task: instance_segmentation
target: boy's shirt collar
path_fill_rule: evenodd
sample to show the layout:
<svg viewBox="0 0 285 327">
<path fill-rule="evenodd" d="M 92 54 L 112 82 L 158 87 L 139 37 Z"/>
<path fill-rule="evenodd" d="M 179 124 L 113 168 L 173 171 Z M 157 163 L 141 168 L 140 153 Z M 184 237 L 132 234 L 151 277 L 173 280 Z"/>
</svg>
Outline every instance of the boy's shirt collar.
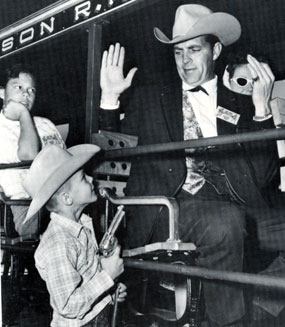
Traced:
<svg viewBox="0 0 285 327">
<path fill-rule="evenodd" d="M 81 230 L 85 227 L 92 230 L 92 218 L 86 215 L 87 214 L 82 214 L 78 222 L 72 220 L 61 215 L 51 212 L 50 217 L 53 222 L 53 223 L 57 224 L 61 226 L 72 235 L 77 238 L 79 237 Z"/>
</svg>

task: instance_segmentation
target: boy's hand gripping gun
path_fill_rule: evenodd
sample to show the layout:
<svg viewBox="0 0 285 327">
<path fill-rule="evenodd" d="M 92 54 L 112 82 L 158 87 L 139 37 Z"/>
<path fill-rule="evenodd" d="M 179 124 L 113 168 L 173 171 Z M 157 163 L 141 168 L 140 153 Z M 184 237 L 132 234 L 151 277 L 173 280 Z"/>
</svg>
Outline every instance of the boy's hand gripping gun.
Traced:
<svg viewBox="0 0 285 327">
<path fill-rule="evenodd" d="M 103 257 L 107 257 L 111 256 L 114 250 L 118 244 L 117 238 L 114 235 L 118 228 L 125 214 L 124 210 L 123 212 L 124 207 L 125 206 L 121 205 L 117 208 L 117 211 L 112 221 L 104 235 L 99 245 L 99 249 L 98 250 L 99 254 L 105 256 Z"/>
</svg>

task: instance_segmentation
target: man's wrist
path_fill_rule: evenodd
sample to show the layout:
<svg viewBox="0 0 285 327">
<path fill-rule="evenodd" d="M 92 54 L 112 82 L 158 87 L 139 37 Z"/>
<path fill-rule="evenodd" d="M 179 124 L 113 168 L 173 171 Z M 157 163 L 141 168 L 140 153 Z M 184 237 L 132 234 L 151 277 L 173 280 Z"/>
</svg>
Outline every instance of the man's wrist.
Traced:
<svg viewBox="0 0 285 327">
<path fill-rule="evenodd" d="M 255 115 L 253 118 L 253 120 L 258 121 L 263 121 L 268 119 L 272 117 L 270 104 L 262 103 L 257 103 L 259 104 L 255 104 Z"/>
<path fill-rule="evenodd" d="M 118 109 L 119 98 L 120 94 L 112 93 L 110 93 L 102 92 L 101 99 L 101 105 L 102 103 L 104 107 L 116 107 L 116 105 Z"/>
<path fill-rule="evenodd" d="M 255 116 L 260 117 L 264 117 L 269 115 L 270 113 L 271 115 L 271 108 L 270 103 L 265 103 L 261 101 L 254 103 L 255 109 Z"/>
</svg>

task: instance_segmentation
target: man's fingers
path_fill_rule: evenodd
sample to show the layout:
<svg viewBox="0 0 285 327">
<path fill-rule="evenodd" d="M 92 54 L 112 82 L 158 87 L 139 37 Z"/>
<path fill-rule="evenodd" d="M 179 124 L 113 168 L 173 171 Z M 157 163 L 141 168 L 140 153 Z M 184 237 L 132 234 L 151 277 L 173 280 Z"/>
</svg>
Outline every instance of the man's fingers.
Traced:
<svg viewBox="0 0 285 327">
<path fill-rule="evenodd" d="M 258 77 L 258 73 L 254 65 L 251 64 L 249 58 L 248 60 L 249 64 L 247 66 L 253 79 L 259 78 Z"/>
<path fill-rule="evenodd" d="M 112 64 L 115 66 L 117 66 L 119 61 L 120 53 L 120 45 L 121 44 L 117 43 L 116 42 L 113 55 L 113 59 Z"/>
<path fill-rule="evenodd" d="M 269 65 L 265 63 L 262 63 L 262 65 L 264 69 L 264 70 L 269 78 L 270 78 L 270 80 L 274 82 L 275 81 L 275 77 Z"/>
<path fill-rule="evenodd" d="M 250 65 L 248 65 L 248 68 L 253 79 L 259 78 L 258 77 L 258 72 L 254 69 L 256 68 L 254 68 Z"/>
<path fill-rule="evenodd" d="M 265 68 L 265 65 L 267 65 L 269 69 L 269 66 L 267 64 L 259 63 L 259 61 L 256 67 L 256 70 L 260 79 L 265 81 L 267 83 L 271 83 L 273 74 L 270 74 L 268 69 Z"/>
<path fill-rule="evenodd" d="M 132 80 L 135 74 L 138 69 L 139 68 L 134 67 L 136 68 L 132 68 L 127 75 L 126 78 L 127 85 L 130 86 L 132 82 Z"/>
<path fill-rule="evenodd" d="M 105 50 L 103 53 L 102 59 L 101 68 L 106 68 L 107 64 L 107 58 L 108 52 Z"/>
<path fill-rule="evenodd" d="M 113 63 L 114 47 L 114 45 L 110 45 L 108 52 L 107 61 L 107 65 L 112 65 Z"/>
<path fill-rule="evenodd" d="M 250 70 L 253 73 L 252 76 L 254 80 L 257 76 L 259 77 L 263 77 L 262 69 L 263 70 L 261 63 L 254 58 L 253 56 L 249 55 L 248 54 L 247 60 L 248 58 L 249 65 L 250 66 L 248 66 Z"/>
<path fill-rule="evenodd" d="M 120 48 L 120 53 L 118 62 L 118 66 L 122 67 L 122 69 L 124 65 L 125 53 L 125 48 L 123 47 Z"/>
<path fill-rule="evenodd" d="M 253 77 L 253 79 L 257 79 L 255 78 L 258 77 L 269 83 L 273 82 L 275 79 L 275 78 L 268 64 L 259 62 L 257 59 L 250 55 L 249 54 L 247 58 L 249 63 L 248 67 Z"/>
</svg>

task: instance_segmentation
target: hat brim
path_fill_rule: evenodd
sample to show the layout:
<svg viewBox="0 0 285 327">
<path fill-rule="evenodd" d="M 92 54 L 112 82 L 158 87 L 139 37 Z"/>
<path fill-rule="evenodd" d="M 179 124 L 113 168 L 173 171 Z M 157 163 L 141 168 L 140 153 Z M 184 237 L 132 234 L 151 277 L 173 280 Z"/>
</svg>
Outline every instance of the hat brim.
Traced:
<svg viewBox="0 0 285 327">
<path fill-rule="evenodd" d="M 227 13 L 217 12 L 208 15 L 202 18 L 188 30 L 188 32 L 183 35 L 178 36 L 173 38 L 172 40 L 167 37 L 159 28 L 155 27 L 154 32 L 155 37 L 161 42 L 165 44 L 175 44 L 183 42 L 203 35 L 208 35 L 208 34 L 217 36 L 223 45 L 227 46 L 233 43 L 238 40 L 241 34 L 241 28 L 240 24 L 237 19 L 233 16 Z"/>
<path fill-rule="evenodd" d="M 25 223 L 33 217 L 48 201 L 51 197 L 73 174 L 93 157 L 100 149 L 98 146 L 89 144 L 81 144 L 68 149 L 66 150 L 72 154 L 69 159 L 64 162 L 48 177 L 46 181 L 43 185 L 34 196 L 32 201 L 30 205 L 25 219 L 23 223 Z"/>
</svg>

